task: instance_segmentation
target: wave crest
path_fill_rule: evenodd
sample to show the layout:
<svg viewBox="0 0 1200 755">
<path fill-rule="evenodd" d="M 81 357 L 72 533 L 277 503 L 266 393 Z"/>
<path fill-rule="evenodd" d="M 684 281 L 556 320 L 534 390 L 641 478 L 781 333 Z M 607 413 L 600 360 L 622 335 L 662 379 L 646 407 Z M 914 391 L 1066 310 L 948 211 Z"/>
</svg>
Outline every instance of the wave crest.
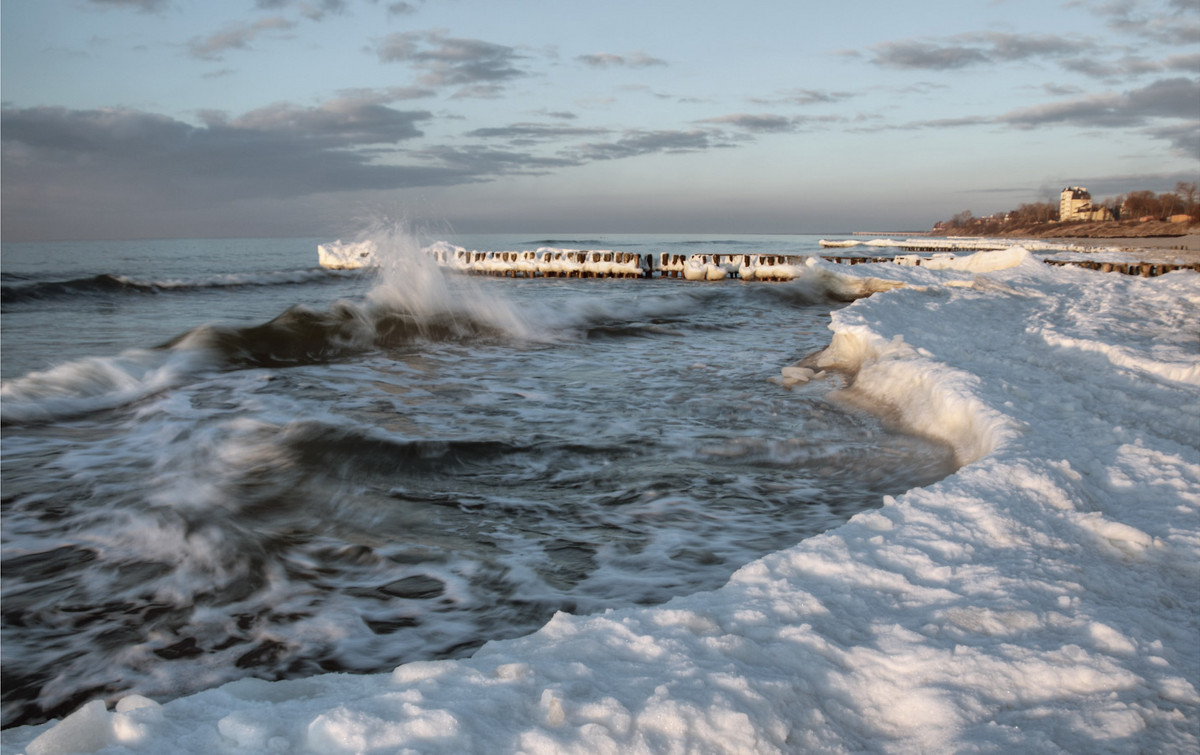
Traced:
<svg viewBox="0 0 1200 755">
<path fill-rule="evenodd" d="M 6 305 L 35 301 L 80 297 L 133 295 L 150 295 L 168 292 L 183 292 L 213 289 L 305 284 L 324 279 L 336 280 L 345 274 L 322 269 L 299 270 L 217 275 L 186 279 L 142 280 L 127 276 L 106 273 L 93 276 L 73 279 L 14 283 L 0 287 L 0 302 Z"/>
</svg>

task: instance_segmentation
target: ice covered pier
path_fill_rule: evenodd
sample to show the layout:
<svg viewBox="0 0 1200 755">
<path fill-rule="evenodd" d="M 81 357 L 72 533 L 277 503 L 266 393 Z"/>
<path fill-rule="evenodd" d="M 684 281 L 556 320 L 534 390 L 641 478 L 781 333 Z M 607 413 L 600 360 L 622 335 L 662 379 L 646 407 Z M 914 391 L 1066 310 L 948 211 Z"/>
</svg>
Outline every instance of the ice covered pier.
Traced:
<svg viewBox="0 0 1200 755">
<path fill-rule="evenodd" d="M 547 250 L 511 252 L 488 252 L 433 247 L 429 250 L 441 266 L 464 273 L 517 278 L 674 278 L 697 281 L 712 281 L 730 279 L 773 281 L 785 281 L 798 277 L 808 255 L 758 254 L 639 254 L 613 251 Z M 1094 270 L 1150 277 L 1181 269 L 1193 269 L 1200 273 L 1200 264 L 1046 259 L 1047 265 L 1074 265 Z M 944 253 L 926 257 L 910 253 L 881 256 L 821 255 L 821 259 L 833 263 L 850 265 L 888 262 L 910 266 L 935 265 L 946 257 Z"/>
<path fill-rule="evenodd" d="M 469 274 L 519 278 L 672 278 L 696 281 L 730 280 L 785 281 L 799 277 L 810 255 L 726 253 L 676 254 L 666 252 L 642 254 L 609 250 L 573 250 L 552 248 L 518 251 L 475 251 L 439 242 L 425 249 L 443 268 Z M 951 255 L 939 244 L 918 247 L 888 240 L 874 240 L 864 246 L 880 248 L 887 246 L 897 252 L 872 255 L 841 253 L 819 256 L 826 261 L 841 264 L 892 263 L 914 266 L 937 266 Z M 340 242 L 318 245 L 318 256 L 321 266 L 332 269 L 356 269 L 379 265 L 376 246 L 371 240 L 344 244 Z M 1060 259 L 1046 258 L 1044 262 L 1054 265 L 1075 265 L 1099 271 L 1150 277 L 1181 269 L 1193 269 L 1200 273 L 1200 264 L 1180 264 L 1156 262 L 1119 262 L 1088 259 Z M 967 247 L 963 240 L 953 240 L 958 251 L 981 251 L 1007 248 L 983 244 Z M 847 242 L 823 241 L 822 247 L 837 247 Z"/>
<path fill-rule="evenodd" d="M 503 277 L 588 278 L 651 278 L 655 277 L 713 281 L 734 278 L 746 280 L 789 280 L 796 277 L 807 255 L 719 254 L 640 254 L 614 251 L 548 250 L 509 252 L 489 252 L 439 248 L 435 246 L 429 250 L 443 267 L 467 273 Z"/>
</svg>

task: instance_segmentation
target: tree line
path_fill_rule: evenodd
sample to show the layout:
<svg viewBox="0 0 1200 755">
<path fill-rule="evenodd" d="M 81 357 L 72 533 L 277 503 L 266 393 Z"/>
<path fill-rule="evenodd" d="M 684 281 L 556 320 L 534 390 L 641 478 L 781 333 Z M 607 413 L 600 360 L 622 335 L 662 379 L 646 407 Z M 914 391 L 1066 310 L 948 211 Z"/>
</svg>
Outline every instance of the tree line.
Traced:
<svg viewBox="0 0 1200 755">
<path fill-rule="evenodd" d="M 1157 194 L 1151 191 L 1136 191 L 1106 199 L 1099 203 L 1093 201 L 1094 206 L 1107 208 L 1114 219 L 1120 221 L 1139 221 L 1145 219 L 1165 221 L 1179 215 L 1188 215 L 1191 223 L 1200 223 L 1200 189 L 1195 182 L 1179 182 L 1174 191 Z M 985 217 L 974 217 L 970 210 L 963 211 L 936 225 L 934 229 L 959 230 L 987 233 L 996 233 L 1006 229 L 1028 227 L 1059 221 L 1059 204 L 1055 202 L 1023 203 L 1014 210 Z"/>
</svg>

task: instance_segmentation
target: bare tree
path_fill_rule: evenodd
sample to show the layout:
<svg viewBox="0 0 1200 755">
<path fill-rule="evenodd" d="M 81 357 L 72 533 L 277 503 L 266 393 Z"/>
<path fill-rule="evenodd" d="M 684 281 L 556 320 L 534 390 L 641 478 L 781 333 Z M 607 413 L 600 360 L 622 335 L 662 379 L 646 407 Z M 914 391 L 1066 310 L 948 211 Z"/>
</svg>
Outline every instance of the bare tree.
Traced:
<svg viewBox="0 0 1200 755">
<path fill-rule="evenodd" d="M 1200 221 L 1200 204 L 1197 200 L 1198 196 L 1198 187 L 1196 182 L 1179 182 L 1176 187 L 1176 192 L 1180 197 L 1183 203 L 1182 211 L 1190 216 L 1195 221 Z"/>
<path fill-rule="evenodd" d="M 1161 219 L 1166 219 L 1181 211 L 1183 207 L 1183 200 L 1178 194 L 1171 192 L 1167 192 L 1159 195 L 1159 202 L 1161 207 L 1160 214 Z"/>
<path fill-rule="evenodd" d="M 969 210 L 965 210 L 954 215 L 950 221 L 949 225 L 954 228 L 963 228 L 969 225 L 973 218 L 973 213 Z"/>
<path fill-rule="evenodd" d="M 1127 215 L 1131 219 L 1150 217 L 1157 219 L 1162 217 L 1162 206 L 1158 197 L 1151 191 L 1143 190 L 1129 193 L 1123 204 L 1123 215 Z"/>
</svg>

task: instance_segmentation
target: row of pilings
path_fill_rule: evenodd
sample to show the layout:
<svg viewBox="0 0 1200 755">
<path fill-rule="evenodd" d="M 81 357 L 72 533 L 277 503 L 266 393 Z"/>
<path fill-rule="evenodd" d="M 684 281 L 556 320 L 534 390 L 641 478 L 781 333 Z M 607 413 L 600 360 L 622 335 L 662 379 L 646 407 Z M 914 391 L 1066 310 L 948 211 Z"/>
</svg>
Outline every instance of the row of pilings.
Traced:
<svg viewBox="0 0 1200 755">
<path fill-rule="evenodd" d="M 1103 272 L 1113 272 L 1144 277 L 1153 277 L 1178 270 L 1192 270 L 1200 272 L 1200 263 L 1185 264 L 1157 262 L 1106 262 L 1086 260 L 1060 260 L 1046 259 L 1046 263 L 1051 265 L 1060 266 L 1072 265 Z"/>
<path fill-rule="evenodd" d="M 487 252 L 459 250 L 437 250 L 435 254 L 440 265 L 462 272 L 499 277 L 528 278 L 672 278 L 715 281 L 732 278 L 746 280 L 778 281 L 794 279 L 808 255 L 762 254 L 681 254 L 661 253 L 641 254 L 615 251 L 555 250 Z M 1045 264 L 1060 266 L 1072 265 L 1103 272 L 1113 272 L 1144 277 L 1153 277 L 1177 270 L 1200 270 L 1200 263 L 1188 264 L 1157 262 L 1126 262 L 1044 259 Z M 852 265 L 889 262 L 919 266 L 924 258 L 914 254 L 892 256 L 820 256 L 824 260 L 832 263 Z"/>
</svg>

